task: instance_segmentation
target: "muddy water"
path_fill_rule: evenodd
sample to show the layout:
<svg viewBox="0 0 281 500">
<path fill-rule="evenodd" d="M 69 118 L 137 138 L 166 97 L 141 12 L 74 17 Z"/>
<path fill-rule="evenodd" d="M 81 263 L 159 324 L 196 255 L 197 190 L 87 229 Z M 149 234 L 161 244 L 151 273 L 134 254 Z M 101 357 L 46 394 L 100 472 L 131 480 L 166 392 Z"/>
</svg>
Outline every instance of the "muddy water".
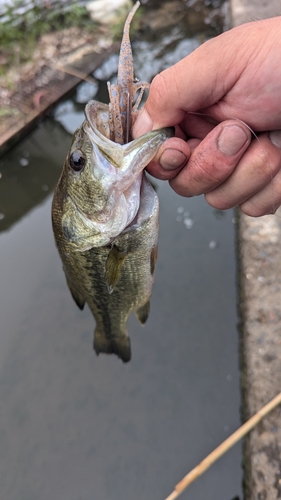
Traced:
<svg viewBox="0 0 281 500">
<path fill-rule="evenodd" d="M 57 109 L 53 118 L 49 118 L 27 138 L 0 160 L 1 181 L 0 186 L 0 368 L 0 498 L 12 500 L 164 500 L 176 482 L 240 425 L 239 410 L 238 334 L 236 328 L 235 254 L 234 245 L 235 218 L 232 212 L 218 212 L 207 206 L 202 198 L 184 199 L 177 196 L 166 183 L 154 181 L 161 203 L 161 224 L 158 264 L 149 320 L 144 329 L 133 316 L 128 324 L 134 357 L 127 366 L 114 357 L 96 356 L 92 349 L 94 321 L 88 308 L 82 313 L 75 305 L 67 288 L 51 230 L 50 213 L 52 191 L 58 177 L 71 137 L 70 133 L 82 120 L 83 99 L 94 97 L 102 101 L 105 94 L 105 79 L 114 77 L 115 57 L 95 73 L 100 85 L 93 89 L 82 85 L 72 100 Z M 185 500 L 231 500 L 237 496 L 241 498 L 241 448 L 238 444 L 182 495 Z M 196 46 L 199 37 L 186 38 L 166 30 L 161 39 L 162 54 L 149 38 L 137 40 L 138 54 L 135 59 L 140 78 L 146 79 Z"/>
</svg>

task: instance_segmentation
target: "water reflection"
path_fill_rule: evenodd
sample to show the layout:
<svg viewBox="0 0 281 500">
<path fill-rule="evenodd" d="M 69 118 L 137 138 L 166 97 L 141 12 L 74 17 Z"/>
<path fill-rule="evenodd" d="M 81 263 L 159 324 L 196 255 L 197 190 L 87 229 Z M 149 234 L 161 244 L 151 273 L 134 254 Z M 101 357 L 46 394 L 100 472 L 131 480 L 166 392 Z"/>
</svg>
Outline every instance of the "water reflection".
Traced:
<svg viewBox="0 0 281 500">
<path fill-rule="evenodd" d="M 0 170 L 1 174 L 0 185 L 0 213 L 4 215 L 0 220 L 0 231 L 6 230 L 26 213 L 45 199 L 53 190 L 56 183 L 72 137 L 57 123 L 53 119 L 48 119 L 39 127 L 26 139 L 1 158 L 0 163 Z"/>
</svg>

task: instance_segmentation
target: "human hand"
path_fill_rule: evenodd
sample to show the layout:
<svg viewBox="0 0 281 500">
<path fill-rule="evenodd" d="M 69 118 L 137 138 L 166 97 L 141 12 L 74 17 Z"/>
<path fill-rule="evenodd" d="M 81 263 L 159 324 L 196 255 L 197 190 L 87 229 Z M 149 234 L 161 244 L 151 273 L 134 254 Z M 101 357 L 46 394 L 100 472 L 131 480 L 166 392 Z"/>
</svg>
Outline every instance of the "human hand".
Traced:
<svg viewBox="0 0 281 500">
<path fill-rule="evenodd" d="M 135 138 L 150 130 L 172 125 L 176 126 L 176 137 L 168 140 L 163 144 L 147 171 L 161 179 L 169 179 L 171 187 L 181 196 L 192 196 L 204 193 L 208 203 L 218 209 L 227 209 L 239 205 L 246 214 L 256 216 L 274 212 L 281 203 L 281 18 L 275 18 L 241 25 L 205 43 L 177 64 L 157 75 L 152 82 L 148 99 L 133 128 Z M 247 125 L 253 129 L 258 136 L 253 138 Z"/>
</svg>

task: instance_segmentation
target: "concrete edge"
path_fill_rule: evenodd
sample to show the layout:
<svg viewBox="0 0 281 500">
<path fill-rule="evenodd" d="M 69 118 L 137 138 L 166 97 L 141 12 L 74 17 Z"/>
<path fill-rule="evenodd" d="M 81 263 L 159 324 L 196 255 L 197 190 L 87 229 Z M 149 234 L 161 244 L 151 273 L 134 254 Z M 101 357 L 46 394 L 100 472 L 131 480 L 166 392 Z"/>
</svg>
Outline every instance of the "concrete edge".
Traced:
<svg viewBox="0 0 281 500">
<path fill-rule="evenodd" d="M 30 109 L 28 116 L 24 115 L 20 117 L 17 123 L 14 127 L 7 129 L 0 137 L 0 156 L 27 135 L 42 119 L 49 112 L 62 100 L 71 95 L 73 91 L 81 82 L 81 77 L 65 73 L 62 80 L 60 77 L 60 72 L 57 70 L 53 78 L 43 89 L 45 93 L 43 104 L 37 109 Z M 120 43 L 112 43 L 110 46 L 99 53 L 95 51 L 85 56 L 77 63 L 73 69 L 87 77 L 107 59 L 109 55 L 115 52 L 119 49 Z"/>
<path fill-rule="evenodd" d="M 238 288 L 238 304 L 240 316 L 241 357 L 242 418 L 243 422 L 281 391 L 281 278 L 281 249 L 279 243 L 281 236 L 281 215 L 250 218 L 240 212 L 238 227 Z M 281 497 L 281 408 L 279 407 L 263 420 L 245 439 L 243 463 L 244 473 L 244 500 L 275 500 Z M 231 21 L 233 27 L 253 20 L 273 17 L 281 13 L 281 5 L 279 0 L 268 2 L 261 0 L 230 0 Z"/>
</svg>

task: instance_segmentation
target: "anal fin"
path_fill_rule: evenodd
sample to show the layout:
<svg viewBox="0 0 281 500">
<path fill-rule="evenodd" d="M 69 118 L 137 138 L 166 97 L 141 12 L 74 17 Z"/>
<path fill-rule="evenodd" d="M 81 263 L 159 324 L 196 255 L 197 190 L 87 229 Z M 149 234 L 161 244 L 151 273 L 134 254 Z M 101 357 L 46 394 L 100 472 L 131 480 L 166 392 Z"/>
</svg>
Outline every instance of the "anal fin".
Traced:
<svg viewBox="0 0 281 500">
<path fill-rule="evenodd" d="M 150 308 L 150 301 L 147 301 L 144 305 L 135 312 L 136 315 L 141 324 L 145 324 L 145 323 L 147 320 L 149 314 Z"/>
</svg>

